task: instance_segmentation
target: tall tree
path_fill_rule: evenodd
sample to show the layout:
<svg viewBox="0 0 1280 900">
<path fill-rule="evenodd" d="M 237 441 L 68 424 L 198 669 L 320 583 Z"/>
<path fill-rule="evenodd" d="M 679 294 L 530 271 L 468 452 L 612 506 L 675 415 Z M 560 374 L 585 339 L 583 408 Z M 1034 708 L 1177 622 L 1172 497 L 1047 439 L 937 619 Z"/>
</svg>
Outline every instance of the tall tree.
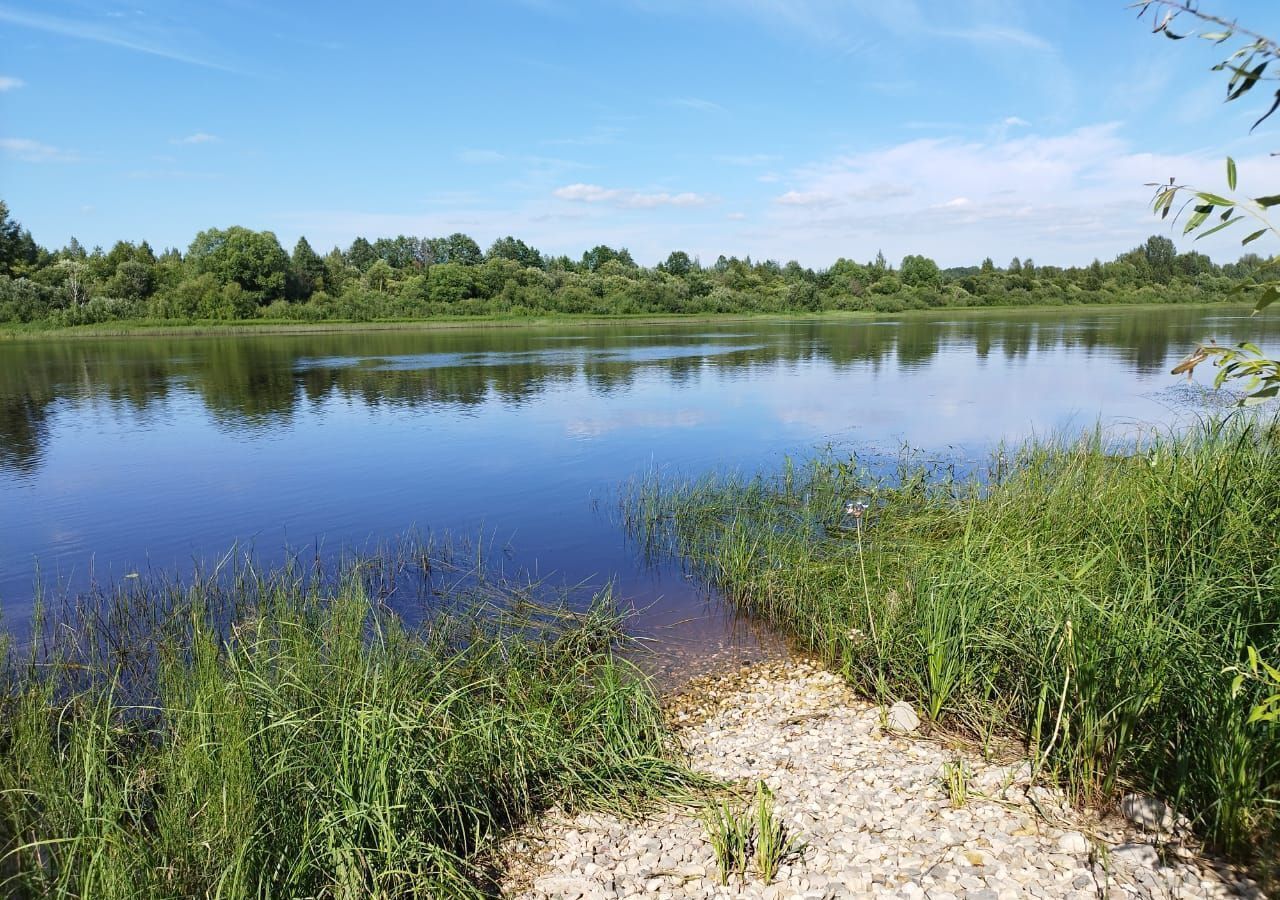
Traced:
<svg viewBox="0 0 1280 900">
<path fill-rule="evenodd" d="M 325 274 L 325 264 L 303 235 L 297 242 L 291 256 L 287 288 L 288 298 L 294 300 L 306 300 L 322 287 Z"/>
<path fill-rule="evenodd" d="M 211 229 L 200 232 L 192 243 L 188 252 L 188 258 L 196 273 L 211 273 L 223 284 L 236 284 L 260 303 L 268 303 L 284 296 L 290 258 L 280 246 L 273 232 L 265 231 L 257 232 L 238 226 L 234 226 L 225 230 Z"/>
<path fill-rule="evenodd" d="M 511 236 L 507 236 L 494 241 L 486 255 L 491 259 L 505 259 L 513 261 L 526 268 L 536 268 L 540 269 L 544 267 L 544 261 L 541 253 L 521 240 Z"/>
</svg>

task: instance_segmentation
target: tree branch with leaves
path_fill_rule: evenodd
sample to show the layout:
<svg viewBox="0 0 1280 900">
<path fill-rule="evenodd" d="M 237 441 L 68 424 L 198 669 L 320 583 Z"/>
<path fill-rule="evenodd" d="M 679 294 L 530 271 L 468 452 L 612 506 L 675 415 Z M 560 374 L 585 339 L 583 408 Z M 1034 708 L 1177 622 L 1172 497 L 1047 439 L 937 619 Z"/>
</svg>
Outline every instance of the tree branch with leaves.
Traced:
<svg viewBox="0 0 1280 900">
<path fill-rule="evenodd" d="M 1144 0 L 1133 4 L 1140 18 L 1152 21 L 1153 32 L 1180 42 L 1193 34 L 1217 45 L 1240 39 L 1242 43 L 1212 70 L 1230 73 L 1226 88 L 1225 103 L 1239 100 L 1263 82 L 1280 80 L 1269 68 L 1280 60 L 1280 43 L 1235 22 L 1200 9 L 1192 0 Z M 1258 241 L 1280 242 L 1280 230 L 1270 218 L 1271 209 L 1280 205 L 1280 194 L 1246 195 L 1239 192 L 1237 165 L 1230 156 L 1226 160 L 1226 193 L 1211 192 L 1170 179 L 1167 183 L 1149 183 L 1155 190 L 1151 209 L 1163 219 L 1183 222 L 1182 235 L 1196 234 L 1196 241 L 1246 222 L 1251 223 L 1250 232 L 1240 240 L 1243 247 Z M 1214 386 L 1236 383 L 1245 390 L 1241 405 L 1252 406 L 1280 396 L 1280 360 L 1270 358 L 1255 345 L 1247 342 L 1234 347 L 1224 347 L 1212 342 L 1200 345 L 1172 371 L 1190 377 L 1198 365 L 1212 359 L 1218 370 Z M 1280 298 L 1280 255 L 1274 255 L 1264 261 L 1263 272 L 1271 276 L 1240 281 L 1231 292 L 1252 301 L 1256 315 Z M 1251 132 L 1280 109 L 1280 88 L 1253 126 Z M 1178 22 L 1190 19 L 1213 30 L 1182 30 Z"/>
</svg>

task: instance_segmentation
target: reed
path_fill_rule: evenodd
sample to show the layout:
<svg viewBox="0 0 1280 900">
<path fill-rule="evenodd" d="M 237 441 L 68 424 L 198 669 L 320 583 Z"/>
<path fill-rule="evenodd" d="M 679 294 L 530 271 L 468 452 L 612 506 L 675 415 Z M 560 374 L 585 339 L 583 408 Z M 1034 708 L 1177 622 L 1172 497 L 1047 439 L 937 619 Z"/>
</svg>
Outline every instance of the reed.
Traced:
<svg viewBox="0 0 1280 900">
<path fill-rule="evenodd" d="M 1149 435 L 1135 442 L 1110 443 L 1097 431 L 1075 440 L 1036 441 L 969 476 L 909 462 L 892 476 L 874 476 L 857 460 L 824 455 L 776 475 L 706 479 L 682 484 L 654 479 L 634 485 L 623 505 L 630 527 L 650 553 L 678 552 L 715 583 L 732 603 L 788 631 L 870 697 L 914 701 L 934 723 L 970 732 L 986 744 L 1001 733 L 1026 740 L 1039 775 L 1057 780 L 1080 801 L 1105 803 L 1123 789 L 1151 790 L 1176 804 L 1219 847 L 1236 854 L 1274 856 L 1280 843 L 1280 724 L 1249 717 L 1267 689 L 1261 680 L 1233 678 L 1252 647 L 1266 660 L 1280 660 L 1280 431 L 1276 422 L 1233 418 L 1204 422 L 1187 433 Z"/>
<path fill-rule="evenodd" d="M 0 713 L 0 894 L 15 897 L 407 897 L 488 895 L 495 847 L 503 834 L 549 804 L 625 811 L 690 789 L 694 779 L 677 763 L 649 684 L 615 654 L 621 620 L 606 594 L 584 609 L 509 591 L 477 577 L 440 579 L 457 586 L 419 626 L 410 626 L 384 608 L 370 586 L 386 580 L 381 560 L 355 560 L 335 579 L 288 567 L 266 573 L 249 566 L 186 584 L 140 579 L 48 618 L 40 639 L 8 655 Z"/>
</svg>

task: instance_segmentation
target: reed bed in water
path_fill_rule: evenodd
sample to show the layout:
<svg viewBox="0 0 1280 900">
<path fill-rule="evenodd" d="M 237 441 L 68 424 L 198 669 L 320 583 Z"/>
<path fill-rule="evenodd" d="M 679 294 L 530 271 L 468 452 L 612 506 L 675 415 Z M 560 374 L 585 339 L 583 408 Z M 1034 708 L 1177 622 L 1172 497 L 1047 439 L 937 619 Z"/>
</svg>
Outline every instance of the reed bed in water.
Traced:
<svg viewBox="0 0 1280 900">
<path fill-rule="evenodd" d="M 607 594 L 582 612 L 476 576 L 433 578 L 436 608 L 415 628 L 381 607 L 376 591 L 388 581 L 385 560 L 350 560 L 334 578 L 288 566 L 264 573 L 250 565 L 184 584 L 137 579 L 51 615 L 27 648 L 9 652 L 0 695 L 0 895 L 19 897 L 357 897 L 480 896 L 488 889 L 485 867 L 499 837 L 549 803 L 617 810 L 690 789 L 693 779 L 673 758 L 657 703 L 646 682 L 615 656 L 620 620 Z"/>
<path fill-rule="evenodd" d="M 720 587 L 733 603 L 787 630 L 870 696 L 913 700 L 934 722 L 978 736 L 1015 735 L 1027 741 L 1040 774 L 1056 779 L 1082 801 L 1105 802 L 1127 787 L 1155 792 L 1173 802 L 1221 849 L 1275 860 L 1280 840 L 1280 725 L 1247 721 L 1260 688 L 1233 695 L 1231 667 L 1241 664 L 1250 645 L 1272 662 L 1280 657 L 1280 431 L 1276 423 L 1233 419 L 1204 423 L 1194 431 L 1111 447 L 1097 432 L 1076 441 L 1036 441 L 969 478 L 908 464 L 893 478 L 873 478 L 858 463 L 825 456 L 772 476 L 715 478 L 681 484 L 655 479 L 635 484 L 624 501 L 624 512 L 635 534 L 654 552 L 680 552 Z"/>
</svg>

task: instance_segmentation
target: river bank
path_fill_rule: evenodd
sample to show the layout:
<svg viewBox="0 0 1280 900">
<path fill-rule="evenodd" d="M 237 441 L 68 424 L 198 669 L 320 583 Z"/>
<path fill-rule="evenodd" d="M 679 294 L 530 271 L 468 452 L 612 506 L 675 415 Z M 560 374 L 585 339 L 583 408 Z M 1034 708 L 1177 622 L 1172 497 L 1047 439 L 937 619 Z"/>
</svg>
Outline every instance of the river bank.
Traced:
<svg viewBox="0 0 1280 900">
<path fill-rule="evenodd" d="M 724 324 L 736 322 L 769 322 L 799 320 L 860 322 L 919 318 L 942 315 L 979 316 L 984 314 L 1057 313 L 1230 307 L 1239 304 L 1230 296 L 1217 301 L 1170 303 L 1063 304 L 1031 304 L 949 307 L 882 312 L 867 310 L 847 311 L 690 314 L 544 315 L 538 316 L 488 315 L 438 317 L 429 319 L 313 322 L 262 319 L 185 321 L 159 320 L 129 320 L 89 325 L 61 326 L 38 323 L 19 325 L 0 323 L 0 340 L 129 337 L 325 334 L 330 333 L 444 331 L 463 329 L 564 328 L 682 324 Z"/>
<path fill-rule="evenodd" d="M 768 883 L 754 872 L 724 884 L 699 810 L 673 805 L 636 821 L 605 813 L 551 813 L 507 843 L 506 893 L 521 900 L 599 900 L 606 898 L 832 898 L 874 896 L 1010 900 L 1023 896 L 1085 900 L 1100 897 L 1264 897 L 1245 871 L 1203 854 L 1182 821 L 1154 822 L 1149 829 L 1118 815 L 1075 809 L 1061 792 L 1030 781 L 1033 764 L 1009 746 L 982 748 L 941 731 L 927 734 L 890 711 L 857 697 L 840 677 L 806 661 L 768 663 L 696 681 L 669 703 L 668 715 L 694 771 L 731 784 L 750 798 L 760 780 L 773 792 L 780 817 L 798 846 Z M 962 788 L 947 778 L 953 771 L 966 772 Z"/>
<path fill-rule="evenodd" d="M 985 468 L 970 474 L 907 458 L 892 477 L 873 477 L 857 460 L 828 455 L 766 475 L 641 484 L 626 502 L 630 522 L 651 552 L 677 552 L 744 612 L 771 623 L 839 675 L 861 696 L 911 702 L 934 727 L 969 735 L 980 744 L 1009 737 L 1027 747 L 1046 783 L 1059 785 L 1076 805 L 1105 807 L 1133 789 L 1170 799 L 1208 841 L 1229 854 L 1274 867 L 1280 829 L 1280 723 L 1257 715 L 1277 686 L 1247 674 L 1252 657 L 1274 662 L 1280 654 L 1280 562 L 1275 527 L 1280 491 L 1276 422 L 1236 417 L 1203 422 L 1185 433 L 1143 435 L 1112 443 L 1096 432 L 1076 440 L 1040 441 L 994 453 Z"/>
</svg>

